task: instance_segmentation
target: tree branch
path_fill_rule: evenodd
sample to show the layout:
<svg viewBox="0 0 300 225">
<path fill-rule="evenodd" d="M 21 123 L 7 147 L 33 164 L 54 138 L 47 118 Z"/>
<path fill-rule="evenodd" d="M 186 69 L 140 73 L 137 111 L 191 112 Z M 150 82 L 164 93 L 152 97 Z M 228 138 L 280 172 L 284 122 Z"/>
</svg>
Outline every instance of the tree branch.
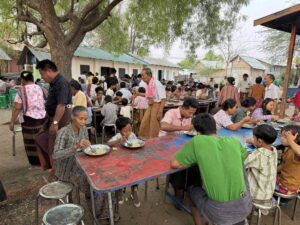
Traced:
<svg viewBox="0 0 300 225">
<path fill-rule="evenodd" d="M 102 14 L 97 18 L 94 19 L 91 23 L 87 24 L 84 25 L 81 30 L 83 32 L 88 32 L 94 29 L 109 17 L 110 13 L 116 5 L 118 5 L 122 0 L 113 0 L 104 10 Z"/>
<path fill-rule="evenodd" d="M 102 0 L 94 0 L 92 1 L 86 5 L 84 9 L 82 11 L 80 17 L 80 18 L 83 22 L 84 20 L 89 13 L 99 6 L 100 3 L 104 1 Z"/>
<path fill-rule="evenodd" d="M 67 22 L 68 20 L 72 20 L 76 18 L 74 17 L 78 18 L 79 17 L 75 16 L 74 11 L 75 0 L 71 0 L 71 5 L 69 10 L 65 15 L 61 16 L 58 17 L 58 21 L 61 23 Z"/>
</svg>

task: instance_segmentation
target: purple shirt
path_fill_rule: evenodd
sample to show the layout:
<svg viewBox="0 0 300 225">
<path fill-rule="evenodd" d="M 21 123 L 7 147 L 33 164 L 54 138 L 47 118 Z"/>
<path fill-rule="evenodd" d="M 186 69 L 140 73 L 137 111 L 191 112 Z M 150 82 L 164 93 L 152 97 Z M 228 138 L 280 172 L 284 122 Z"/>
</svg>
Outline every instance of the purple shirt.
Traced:
<svg viewBox="0 0 300 225">
<path fill-rule="evenodd" d="M 257 108 L 252 114 L 251 119 L 256 120 L 261 120 L 269 122 L 271 121 L 272 115 L 264 115 L 263 112 L 262 108 Z"/>
</svg>

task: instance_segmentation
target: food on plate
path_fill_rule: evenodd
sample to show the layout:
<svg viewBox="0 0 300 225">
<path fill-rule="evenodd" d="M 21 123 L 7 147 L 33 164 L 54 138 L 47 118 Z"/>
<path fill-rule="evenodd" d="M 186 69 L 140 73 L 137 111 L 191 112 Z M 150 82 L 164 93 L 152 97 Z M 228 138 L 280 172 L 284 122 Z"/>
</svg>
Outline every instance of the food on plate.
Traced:
<svg viewBox="0 0 300 225">
<path fill-rule="evenodd" d="M 92 155 L 101 155 L 106 153 L 107 152 L 105 148 L 101 147 L 96 147 L 98 148 L 92 148 L 92 149 L 89 153 Z"/>
</svg>

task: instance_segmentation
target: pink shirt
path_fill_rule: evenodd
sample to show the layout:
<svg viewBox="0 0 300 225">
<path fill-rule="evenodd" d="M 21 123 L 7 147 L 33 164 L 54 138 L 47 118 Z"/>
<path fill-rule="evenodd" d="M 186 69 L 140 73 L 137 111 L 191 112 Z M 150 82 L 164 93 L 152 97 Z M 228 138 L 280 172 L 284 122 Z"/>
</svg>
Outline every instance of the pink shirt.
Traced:
<svg viewBox="0 0 300 225">
<path fill-rule="evenodd" d="M 139 109 L 147 109 L 148 107 L 148 102 L 146 98 L 147 97 L 140 96 L 136 96 L 134 100 L 133 103 L 134 108 Z"/>
<path fill-rule="evenodd" d="M 192 118 L 182 118 L 180 112 L 180 107 L 179 107 L 175 109 L 171 109 L 166 112 L 161 122 L 165 122 L 171 125 L 178 126 L 186 126 L 191 124 Z M 167 132 L 160 130 L 159 136 L 164 136 L 168 133 Z M 184 131 L 178 131 L 175 133 L 181 133 Z"/>
<path fill-rule="evenodd" d="M 231 120 L 231 116 L 230 116 L 222 109 L 221 109 L 213 116 L 216 122 L 217 128 L 218 129 L 222 128 L 222 127 L 226 128 L 228 126 L 233 124 L 233 122 Z"/>
<path fill-rule="evenodd" d="M 45 104 L 44 95 L 42 90 L 40 86 L 34 84 L 30 84 L 24 86 L 26 90 L 28 105 L 27 111 L 25 115 L 35 119 L 42 119 L 45 117 L 46 113 L 45 108 Z M 14 102 L 22 104 L 22 100 L 18 93 L 17 93 L 15 98 L 14 101 Z M 22 118 L 20 118 L 20 122 L 22 122 Z"/>
</svg>

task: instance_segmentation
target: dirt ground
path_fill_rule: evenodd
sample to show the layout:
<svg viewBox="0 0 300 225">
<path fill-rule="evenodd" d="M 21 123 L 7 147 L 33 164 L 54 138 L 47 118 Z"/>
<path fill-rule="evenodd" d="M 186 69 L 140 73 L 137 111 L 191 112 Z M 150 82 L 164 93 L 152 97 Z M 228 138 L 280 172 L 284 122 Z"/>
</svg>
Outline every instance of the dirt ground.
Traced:
<svg viewBox="0 0 300 225">
<path fill-rule="evenodd" d="M 30 167 L 25 154 L 23 143 L 22 134 L 18 133 L 16 136 L 16 156 L 12 156 L 12 135 L 8 128 L 7 124 L 10 119 L 10 110 L 6 110 L 0 109 L 0 178 L 7 192 L 8 200 L 6 204 L 0 204 L 0 225 L 30 225 L 35 224 L 35 199 L 39 189 L 48 181 L 54 180 L 54 176 L 42 170 L 38 167 Z M 176 209 L 170 200 L 163 202 L 163 193 L 165 181 L 164 176 L 159 181 L 160 185 L 160 189 L 156 190 L 156 181 L 151 181 L 148 190 L 148 200 L 144 201 L 144 185 L 140 185 L 139 189 L 139 193 L 141 201 L 141 207 L 136 209 L 131 201 L 126 202 L 120 206 L 120 212 L 121 220 L 116 224 L 121 225 L 192 225 L 193 223 L 191 216 L 184 212 Z M 292 221 L 290 218 L 292 211 L 292 203 L 283 208 L 282 225 L 300 225 L 300 203 L 298 206 L 296 220 Z M 85 210 L 85 224 L 92 225 L 91 215 L 83 197 L 81 195 L 81 203 Z M 40 219 L 46 210 L 55 205 L 55 202 L 45 200 L 41 202 L 40 215 Z M 263 217 L 262 225 L 272 225 L 272 212 L 270 215 Z"/>
</svg>

